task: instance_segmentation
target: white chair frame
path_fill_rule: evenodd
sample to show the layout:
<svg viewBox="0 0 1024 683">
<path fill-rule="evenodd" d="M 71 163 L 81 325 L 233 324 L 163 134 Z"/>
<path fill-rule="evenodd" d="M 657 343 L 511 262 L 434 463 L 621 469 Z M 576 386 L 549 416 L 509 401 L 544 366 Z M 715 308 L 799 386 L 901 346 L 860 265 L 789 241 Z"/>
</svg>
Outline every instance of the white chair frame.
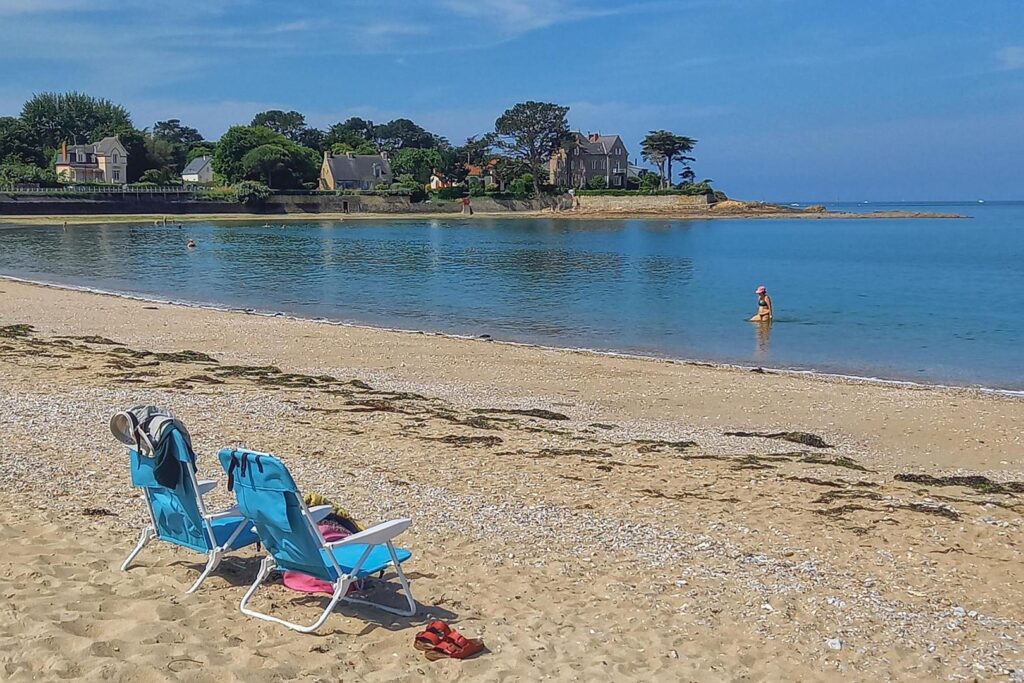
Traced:
<svg viewBox="0 0 1024 683">
<path fill-rule="evenodd" d="M 335 542 L 326 542 L 317 525 L 316 513 L 320 508 L 314 508 L 312 512 L 300 498 L 301 510 L 310 532 L 315 535 L 339 578 L 333 584 L 333 593 L 327 606 L 312 625 L 304 626 L 251 609 L 247 605 L 262 584 L 276 568 L 276 563 L 271 554 L 264 558 L 256 578 L 241 600 L 240 611 L 249 616 L 280 624 L 290 629 L 304 633 L 312 633 L 322 626 L 340 601 L 371 606 L 393 614 L 408 616 L 415 615 L 417 608 L 410 586 L 398 560 L 392 540 L 411 526 L 411 520 L 403 518 L 385 522 Z M 372 601 L 346 597 L 349 586 L 358 579 L 358 573 L 373 548 L 380 545 L 386 546 L 408 604 L 408 609 L 397 608 Z M 335 548 L 347 545 L 364 543 L 368 546 L 349 573 L 344 572 L 331 552 Z"/>
<path fill-rule="evenodd" d="M 241 515 L 237 505 L 215 513 L 208 513 L 202 496 L 216 487 L 217 482 L 212 480 L 197 481 L 193 470 L 185 468 L 192 481 L 193 488 L 196 492 L 197 505 L 203 521 L 204 530 L 212 550 L 207 553 L 208 558 L 206 566 L 197 579 L 185 593 L 191 594 L 195 592 L 212 572 L 217 568 L 232 544 L 247 525 L 251 526 L 251 522 L 246 518 L 236 527 L 223 546 L 218 547 L 211 522 L 221 518 Z M 149 542 L 158 538 L 157 525 L 153 515 L 149 489 L 143 488 L 150 524 L 144 527 L 141 531 L 138 543 L 121 565 L 121 571 L 127 571 L 132 562 Z"/>
</svg>

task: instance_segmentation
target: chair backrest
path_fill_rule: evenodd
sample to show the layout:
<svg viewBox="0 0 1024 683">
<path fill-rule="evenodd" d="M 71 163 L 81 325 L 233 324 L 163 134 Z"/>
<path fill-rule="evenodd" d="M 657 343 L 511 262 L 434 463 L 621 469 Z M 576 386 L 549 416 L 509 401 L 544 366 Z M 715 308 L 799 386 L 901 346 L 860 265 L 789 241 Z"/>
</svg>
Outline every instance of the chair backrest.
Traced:
<svg viewBox="0 0 1024 683">
<path fill-rule="evenodd" d="M 286 466 L 274 456 L 243 449 L 222 449 L 218 455 L 221 465 L 227 474 L 241 513 L 254 523 L 260 540 L 274 559 L 279 569 L 296 571 L 332 582 L 338 579 L 338 569 L 321 554 L 324 543 Z"/>
<path fill-rule="evenodd" d="M 177 484 L 173 489 L 158 482 L 156 472 L 158 459 L 138 454 L 137 449 L 129 449 L 132 485 L 144 489 L 151 517 L 158 537 L 163 540 L 201 552 L 206 552 L 212 549 L 211 531 L 204 517 L 202 502 L 197 492 L 195 475 L 189 449 L 179 431 L 175 429 L 169 433 L 163 446 L 167 449 L 165 457 L 172 458 L 178 469 Z"/>
</svg>

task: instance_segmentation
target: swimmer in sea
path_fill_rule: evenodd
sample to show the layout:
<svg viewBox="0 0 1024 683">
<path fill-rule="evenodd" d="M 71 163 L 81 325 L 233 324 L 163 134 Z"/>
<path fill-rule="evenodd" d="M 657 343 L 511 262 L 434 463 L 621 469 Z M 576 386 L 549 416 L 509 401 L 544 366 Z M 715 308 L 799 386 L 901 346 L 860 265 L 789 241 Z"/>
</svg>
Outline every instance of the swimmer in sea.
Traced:
<svg viewBox="0 0 1024 683">
<path fill-rule="evenodd" d="M 757 313 L 749 320 L 752 322 L 771 322 L 773 318 L 773 307 L 771 298 L 767 293 L 766 287 L 762 285 L 757 288 L 756 292 L 758 299 L 758 308 Z"/>
<path fill-rule="evenodd" d="M 190 238 L 187 242 L 187 248 L 192 249 L 196 248 L 196 244 L 194 240 Z"/>
</svg>

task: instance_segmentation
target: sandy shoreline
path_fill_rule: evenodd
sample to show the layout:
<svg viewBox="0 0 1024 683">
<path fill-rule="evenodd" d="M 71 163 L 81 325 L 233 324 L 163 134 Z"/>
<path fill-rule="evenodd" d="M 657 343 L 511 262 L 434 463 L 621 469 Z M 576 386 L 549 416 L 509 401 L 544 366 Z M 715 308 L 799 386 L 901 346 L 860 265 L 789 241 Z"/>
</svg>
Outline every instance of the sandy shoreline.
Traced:
<svg viewBox="0 0 1024 683">
<path fill-rule="evenodd" d="M 46 225 L 66 223 L 70 226 L 103 223 L 122 223 L 151 222 L 165 218 L 170 222 L 218 221 L 231 222 L 247 221 L 283 222 L 329 220 L 335 221 L 390 220 L 451 220 L 544 218 L 600 220 L 655 219 L 684 220 L 788 219 L 813 220 L 892 219 L 964 219 L 960 214 L 907 211 L 879 211 L 867 213 L 839 212 L 818 213 L 797 211 L 703 211 L 699 212 L 677 211 L 584 211 L 524 211 L 493 213 L 477 212 L 472 216 L 449 212 L 419 213 L 349 213 L 247 214 L 216 213 L 210 214 L 130 214 L 62 215 L 0 215 L 0 229 L 6 224 Z"/>
<path fill-rule="evenodd" d="M 307 675 L 388 680 L 420 678 L 424 672 L 449 679 L 666 680 L 778 679 L 1003 677 L 1018 680 L 1024 675 L 1024 584 L 1020 577 L 1023 487 L 998 483 L 1024 480 L 1024 401 L 972 391 L 898 387 L 553 350 L 174 306 L 0 281 L 0 327 L 26 323 L 34 328 L 27 336 L 0 336 L 0 462 L 7 474 L 0 485 L 6 616 L 0 623 L 0 670 L 9 681 L 57 676 L 166 676 L 179 667 L 196 667 L 197 680 L 266 680 Z M 319 639 L 296 635 L 244 618 L 235 607 L 254 562 L 239 559 L 193 598 L 181 599 L 199 559 L 164 548 L 144 557 L 139 571 L 116 572 L 143 511 L 129 488 L 123 455 L 104 430 L 110 410 L 143 401 L 165 404 L 187 419 L 201 453 L 201 473 L 216 478 L 215 448 L 236 443 L 279 453 L 303 486 L 335 496 L 366 522 L 409 513 L 412 583 L 423 609 L 419 620 L 381 620 L 368 610 L 340 609 Z M 460 630 L 482 635 L 492 651 L 473 661 L 427 664 L 409 644 L 427 612 L 458 621 Z M 823 436 L 829 448 L 725 433 L 798 431 Z M 296 618 L 311 610 L 283 591 L 273 594 L 275 607 Z M 228 366 L 277 366 L 282 372 L 240 377 L 222 371 Z M 530 407 L 567 416 L 561 421 L 491 411 Z M 186 350 L 209 354 L 216 362 L 196 362 L 152 355 Z M 85 507 L 105 507 L 114 517 L 81 517 Z"/>
</svg>

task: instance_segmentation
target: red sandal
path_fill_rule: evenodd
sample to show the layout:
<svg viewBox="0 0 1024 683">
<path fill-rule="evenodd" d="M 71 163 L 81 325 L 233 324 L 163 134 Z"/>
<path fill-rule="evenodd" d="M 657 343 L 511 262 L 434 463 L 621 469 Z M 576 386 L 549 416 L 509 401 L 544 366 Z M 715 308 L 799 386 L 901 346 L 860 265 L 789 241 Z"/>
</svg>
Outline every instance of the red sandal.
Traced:
<svg viewBox="0 0 1024 683">
<path fill-rule="evenodd" d="M 439 620 L 430 623 L 425 630 L 416 634 L 414 642 L 414 646 L 417 650 L 426 651 L 432 650 L 440 645 L 451 631 L 450 627 L 444 622 Z"/>
<path fill-rule="evenodd" d="M 468 639 L 454 630 L 449 630 L 442 642 L 425 654 L 428 660 L 434 661 L 444 658 L 465 659 L 473 656 L 485 649 L 482 641 L 475 639 Z"/>
</svg>

